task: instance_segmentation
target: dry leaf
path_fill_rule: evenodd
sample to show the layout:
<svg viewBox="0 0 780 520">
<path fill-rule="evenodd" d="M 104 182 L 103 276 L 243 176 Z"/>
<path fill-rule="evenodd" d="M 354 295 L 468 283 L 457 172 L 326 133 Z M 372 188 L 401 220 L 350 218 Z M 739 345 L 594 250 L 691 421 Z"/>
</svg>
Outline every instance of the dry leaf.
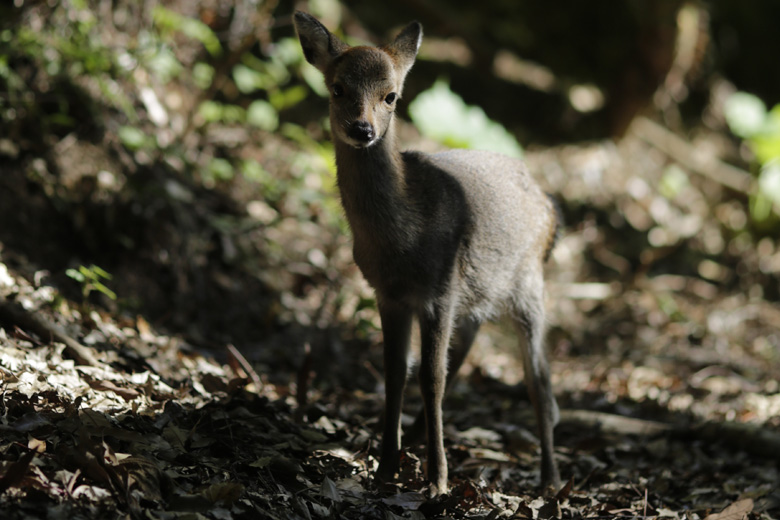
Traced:
<svg viewBox="0 0 780 520">
<path fill-rule="evenodd" d="M 90 381 L 89 383 L 92 388 L 96 390 L 111 391 L 118 395 L 128 402 L 140 396 L 141 393 L 131 388 L 126 388 L 118 386 L 110 380 L 99 380 L 97 381 Z"/>
<path fill-rule="evenodd" d="M 744 499 L 731 504 L 719 513 L 708 515 L 704 520 L 742 520 L 753 510 L 754 504 L 753 499 Z"/>
<path fill-rule="evenodd" d="M 406 492 L 382 499 L 382 502 L 388 505 L 401 507 L 406 510 L 414 511 L 416 510 L 427 501 L 425 495 L 417 492 Z"/>
<path fill-rule="evenodd" d="M 37 439 L 31 437 L 28 441 L 28 448 L 38 453 L 44 453 L 46 450 L 46 441 Z"/>
</svg>

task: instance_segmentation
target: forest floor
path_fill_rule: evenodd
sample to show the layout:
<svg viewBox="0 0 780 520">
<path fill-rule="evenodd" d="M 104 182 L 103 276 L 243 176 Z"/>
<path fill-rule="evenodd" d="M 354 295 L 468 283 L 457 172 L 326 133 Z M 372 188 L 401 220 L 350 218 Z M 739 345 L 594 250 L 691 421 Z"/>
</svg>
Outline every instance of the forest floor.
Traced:
<svg viewBox="0 0 780 520">
<path fill-rule="evenodd" d="M 780 518 L 780 245 L 776 212 L 760 222 L 753 218 L 755 176 L 748 172 L 751 159 L 723 121 L 723 97 L 735 89 L 723 80 L 711 81 L 708 105 L 691 130 L 673 106 L 647 109 L 620 139 L 526 149 L 525 157 L 535 178 L 559 200 L 566 224 L 547 268 L 547 340 L 554 390 L 563 414 L 555 432 L 556 457 L 564 484 L 549 497 L 540 491 L 538 440 L 513 336 L 502 322 L 484 326 L 445 405 L 445 443 L 450 471 L 450 493 L 427 499 L 422 444 L 405 446 L 397 483 L 374 483 L 383 402 L 382 339 L 372 294 L 352 261 L 350 239 L 336 196 L 321 79 L 304 61 L 286 18 L 274 11 L 278 2 L 260 2 L 258 32 L 249 23 L 244 42 L 218 13 L 187 2 L 165 4 L 115 1 L 92 11 L 90 2 L 28 2 L 3 33 L 1 79 L 7 91 L 0 118 L 0 519 L 190 519 L 655 518 L 723 520 Z M 399 135 L 405 147 L 428 150 L 440 148 L 402 121 Z M 403 412 L 407 426 L 422 406 L 412 375 Z M 442 69 L 422 60 L 415 68 L 420 85 L 433 82 Z M 500 92 L 520 92 L 517 85 L 502 84 Z"/>
<path fill-rule="evenodd" d="M 451 493 L 437 499 L 426 499 L 423 446 L 408 446 L 397 483 L 379 487 L 373 482 L 382 404 L 381 339 L 372 307 L 348 302 L 343 290 L 371 298 L 349 258 L 349 240 L 337 238 L 325 261 L 314 251 L 328 250 L 322 235 L 304 229 L 290 238 L 309 254 L 306 265 L 279 264 L 307 281 L 308 289 L 282 300 L 294 323 L 256 341 L 205 348 L 195 332 L 164 333 L 146 317 L 111 307 L 109 298 L 69 298 L 47 282 L 49 274 L 30 258 L 40 240 L 57 240 L 41 229 L 28 232 L 25 247 L 0 250 L 0 370 L 3 388 L 0 505 L 4 518 L 536 518 L 780 518 L 779 470 L 780 400 L 777 326 L 780 310 L 757 289 L 722 289 L 739 268 L 720 263 L 721 273 L 668 274 L 654 266 L 684 252 L 685 245 L 642 257 L 634 266 L 621 253 L 632 242 L 633 225 L 600 226 L 600 207 L 622 207 L 637 225 L 661 226 L 675 203 L 653 209 L 654 186 L 663 159 L 637 136 L 622 141 L 530 151 L 527 159 L 551 189 L 576 208 L 576 199 L 596 201 L 563 235 L 548 269 L 549 344 L 554 386 L 563 414 L 556 432 L 556 455 L 565 484 L 555 496 L 543 497 L 539 488 L 537 440 L 513 338 L 501 323 L 486 326 L 447 401 L 445 417 Z M 351 333 L 333 317 L 345 312 L 361 316 L 362 336 Z M 628 190 L 611 176 L 622 169 L 628 156 L 637 170 Z M 704 189 L 691 185 L 684 197 L 688 216 L 695 215 L 696 195 Z M 408 421 L 417 413 L 420 401 L 412 382 L 407 401 Z M 216 300 L 202 311 L 219 316 L 226 302 Z M 705 230 L 711 217 L 702 214 L 698 225 Z M 210 266 L 208 277 L 215 280 L 220 267 Z M 332 273 L 315 283 L 317 269 Z M 222 284 L 235 284 L 226 271 Z"/>
</svg>

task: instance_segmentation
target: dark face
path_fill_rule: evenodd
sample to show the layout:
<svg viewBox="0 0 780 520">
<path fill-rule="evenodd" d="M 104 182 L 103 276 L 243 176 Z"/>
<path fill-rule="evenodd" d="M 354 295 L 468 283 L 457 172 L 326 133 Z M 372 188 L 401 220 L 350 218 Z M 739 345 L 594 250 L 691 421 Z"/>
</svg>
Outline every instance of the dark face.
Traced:
<svg viewBox="0 0 780 520">
<path fill-rule="evenodd" d="M 402 88 L 403 76 L 396 68 L 393 57 L 381 49 L 354 46 L 333 60 L 325 75 L 328 88 L 331 94 L 330 112 L 331 126 L 334 138 L 357 148 L 365 148 L 377 143 L 385 134 L 392 120 Z"/>
</svg>

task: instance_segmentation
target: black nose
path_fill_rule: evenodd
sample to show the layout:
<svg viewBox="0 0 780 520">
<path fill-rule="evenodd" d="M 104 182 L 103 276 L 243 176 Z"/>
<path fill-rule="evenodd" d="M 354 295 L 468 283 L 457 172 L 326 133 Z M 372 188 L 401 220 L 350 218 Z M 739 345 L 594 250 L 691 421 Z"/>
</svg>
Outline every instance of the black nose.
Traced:
<svg viewBox="0 0 780 520">
<path fill-rule="evenodd" d="M 348 131 L 349 137 L 357 141 L 368 142 L 372 140 L 375 134 L 372 125 L 368 121 L 362 120 L 353 122 Z"/>
</svg>

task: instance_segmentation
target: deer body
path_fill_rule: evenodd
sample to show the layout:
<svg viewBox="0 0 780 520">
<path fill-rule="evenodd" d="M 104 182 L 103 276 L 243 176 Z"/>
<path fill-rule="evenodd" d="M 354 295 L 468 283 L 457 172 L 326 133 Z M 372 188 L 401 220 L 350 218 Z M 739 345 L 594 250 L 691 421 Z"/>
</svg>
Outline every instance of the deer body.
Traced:
<svg viewBox="0 0 780 520">
<path fill-rule="evenodd" d="M 502 312 L 510 313 L 526 341 L 522 350 L 526 380 L 537 417 L 542 447 L 542 485 L 559 485 L 559 477 L 552 455 L 552 430 L 558 418 L 542 343 L 544 324 L 543 289 L 543 263 L 553 243 L 557 227 L 555 208 L 528 173 L 522 161 L 487 152 L 456 150 L 431 155 L 415 152 L 399 152 L 395 137 L 394 111 L 406 74 L 414 62 L 422 34 L 420 24 L 412 23 L 389 45 L 381 48 L 347 47 L 312 17 L 298 11 L 294 21 L 307 60 L 322 71 L 331 94 L 330 117 L 336 152 L 337 176 L 342 203 L 354 237 L 353 258 L 376 293 L 385 343 L 386 415 L 378 478 L 389 481 L 397 471 L 401 444 L 400 419 L 412 320 L 418 318 L 421 334 L 420 384 L 424 402 L 429 478 L 433 495 L 447 490 L 447 465 L 443 448 L 442 403 L 447 385 L 467 354 L 481 322 Z"/>
</svg>

